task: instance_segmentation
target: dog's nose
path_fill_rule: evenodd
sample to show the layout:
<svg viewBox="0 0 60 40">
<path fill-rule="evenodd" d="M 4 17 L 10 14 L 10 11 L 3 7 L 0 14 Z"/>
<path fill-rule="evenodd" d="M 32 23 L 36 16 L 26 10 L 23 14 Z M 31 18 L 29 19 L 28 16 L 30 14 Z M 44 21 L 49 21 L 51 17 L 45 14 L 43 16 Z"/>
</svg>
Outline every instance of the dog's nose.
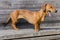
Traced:
<svg viewBox="0 0 60 40">
<path fill-rule="evenodd" d="M 56 9 L 55 14 L 57 11 Z"/>
</svg>

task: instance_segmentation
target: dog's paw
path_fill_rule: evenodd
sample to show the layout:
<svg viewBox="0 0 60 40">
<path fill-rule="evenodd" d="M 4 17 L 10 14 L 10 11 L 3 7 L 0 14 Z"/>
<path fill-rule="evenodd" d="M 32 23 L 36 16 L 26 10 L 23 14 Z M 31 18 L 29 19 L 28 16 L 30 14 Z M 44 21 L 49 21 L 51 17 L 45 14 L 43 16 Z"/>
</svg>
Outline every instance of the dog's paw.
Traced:
<svg viewBox="0 0 60 40">
<path fill-rule="evenodd" d="M 35 32 L 39 32 L 41 30 L 39 29 L 35 29 Z"/>
<path fill-rule="evenodd" d="M 19 30 L 19 28 L 14 28 L 15 30 Z"/>
</svg>

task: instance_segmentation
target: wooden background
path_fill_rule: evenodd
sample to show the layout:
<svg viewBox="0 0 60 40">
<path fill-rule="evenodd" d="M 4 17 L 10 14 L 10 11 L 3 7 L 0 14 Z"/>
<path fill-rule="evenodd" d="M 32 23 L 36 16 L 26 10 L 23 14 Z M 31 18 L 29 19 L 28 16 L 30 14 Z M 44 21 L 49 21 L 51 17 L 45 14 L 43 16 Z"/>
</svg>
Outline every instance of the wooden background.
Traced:
<svg viewBox="0 0 60 40">
<path fill-rule="evenodd" d="M 46 34 L 46 35 L 49 35 L 49 34 L 55 34 L 56 33 L 56 34 L 60 34 L 60 0 L 0 0 L 0 40 L 2 38 L 3 39 L 4 38 L 4 39 L 10 39 L 10 38 L 22 38 L 22 37 L 30 37 L 31 36 L 32 37 L 32 36 L 41 36 L 41 35 L 45 35 Z M 41 23 L 41 28 L 42 30 L 40 30 L 38 33 L 36 33 L 33 31 L 33 29 L 30 29 L 30 28 L 33 28 L 33 26 L 27 23 L 22 24 L 22 26 L 20 26 L 21 27 L 21 29 L 17 31 L 17 30 L 11 30 L 12 27 L 10 27 L 10 25 L 9 25 L 5 27 L 1 23 L 6 22 L 7 18 L 9 17 L 9 14 L 14 10 L 16 10 L 16 9 L 28 9 L 29 10 L 37 11 L 40 10 L 42 5 L 46 3 L 50 3 L 53 4 L 56 8 L 59 11 L 57 13 L 54 13 L 52 14 L 52 17 L 46 17 L 45 22 Z M 59 40 L 58 38 L 60 37 L 59 35 L 53 37 L 53 36 L 46 37 L 44 38 L 45 37 L 27 38 L 27 40 L 29 39 L 34 40 L 38 39 L 38 40 L 41 39 L 41 40 L 50 39 L 51 37 L 52 39 L 56 39 L 57 38 Z M 8 30 L 5 30 L 5 29 L 8 29 Z M 1 29 L 3 29 L 2 31 Z M 10 36 L 7 36 L 10 35 Z M 16 35 L 16 34 L 18 34 Z M 27 27 L 28 26 L 28 27 Z M 10 29 L 10 30 L 9 30 Z M 28 30 L 28 31 L 27 30 Z M 42 39 L 41 38 L 42 38 Z M 14 40 L 15 40 L 15 39 Z M 25 39 L 24 39 L 25 40 Z"/>
<path fill-rule="evenodd" d="M 50 20 L 48 21 L 55 20 L 53 21 L 57 20 L 60 20 L 60 2 L 59 4 L 60 0 L 0 0 L 0 23 L 3 22 L 5 22 L 7 18 L 8 18 L 10 13 L 11 13 L 11 11 L 18 9 L 25 9 L 32 10 L 37 11 L 35 10 L 40 10 L 40 7 L 45 3 L 50 3 L 54 5 L 58 11 L 57 13 L 53 14 L 52 13 L 52 17 L 48 17 L 47 16 L 46 21 Z M 57 21 L 57 22 L 58 22 L 59 21 Z"/>
<path fill-rule="evenodd" d="M 10 13 L 14 10 L 19 9 L 26 9 L 35 11 L 40 10 L 42 5 L 46 3 L 50 3 L 54 5 L 58 11 L 57 13 L 53 13 L 52 16 L 53 17 L 46 17 L 45 22 L 41 24 L 41 28 L 58 28 L 59 30 L 60 26 L 60 0 L 0 0 L 0 23 L 1 25 L 0 26 L 2 27 L 3 25 L 1 23 L 6 22 L 7 18 L 8 18 Z M 7 29 L 9 28 L 10 30 L 10 26 L 8 24 Z M 25 23 L 23 28 L 25 29 L 25 25 Z M 23 24 L 21 27 L 22 29 Z M 28 25 L 30 26 L 29 28 L 32 26 Z M 2 28 L 0 28 L 1 30 Z M 29 24 L 26 24 L 27 25 Z M 4 26 L 4 28 L 5 28 L 5 27 Z M 27 28 L 27 27 L 26 26 L 26 28 Z"/>
<path fill-rule="evenodd" d="M 59 27 L 60 21 L 60 0 L 0 0 L 0 23 L 6 22 L 7 18 L 8 18 L 10 13 L 14 10 L 19 9 L 25 9 L 32 10 L 37 11 L 35 10 L 40 10 L 40 8 L 43 4 L 48 3 L 50 3 L 54 5 L 58 11 L 57 13 L 52 14 L 52 17 L 47 17 L 45 21 L 47 21 L 44 23 L 47 23 L 49 25 L 48 23 L 54 23 L 56 26 L 56 22 Z"/>
</svg>

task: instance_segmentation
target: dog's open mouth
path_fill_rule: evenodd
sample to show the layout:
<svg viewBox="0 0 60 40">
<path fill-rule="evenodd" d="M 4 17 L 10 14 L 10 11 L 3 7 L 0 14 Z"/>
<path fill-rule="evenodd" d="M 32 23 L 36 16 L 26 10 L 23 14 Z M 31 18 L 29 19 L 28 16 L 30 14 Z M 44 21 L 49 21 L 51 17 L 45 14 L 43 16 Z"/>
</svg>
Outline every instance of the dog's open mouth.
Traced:
<svg viewBox="0 0 60 40">
<path fill-rule="evenodd" d="M 52 16 L 50 12 L 49 11 L 48 15 L 50 18 Z"/>
</svg>

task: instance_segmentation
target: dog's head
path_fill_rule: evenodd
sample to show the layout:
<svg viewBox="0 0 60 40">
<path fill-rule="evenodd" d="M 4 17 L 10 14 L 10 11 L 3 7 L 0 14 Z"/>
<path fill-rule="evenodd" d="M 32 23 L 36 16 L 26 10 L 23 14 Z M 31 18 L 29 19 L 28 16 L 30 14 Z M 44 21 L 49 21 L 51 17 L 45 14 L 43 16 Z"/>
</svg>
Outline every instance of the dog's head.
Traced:
<svg viewBox="0 0 60 40">
<path fill-rule="evenodd" d="M 53 6 L 55 5 L 49 4 L 44 4 L 43 7 L 44 10 L 48 12 L 56 13 L 57 11 L 55 7 Z"/>
<path fill-rule="evenodd" d="M 56 14 L 57 11 L 53 5 L 51 4 L 45 4 L 46 8 L 47 11 L 50 12 L 55 12 Z"/>
</svg>

